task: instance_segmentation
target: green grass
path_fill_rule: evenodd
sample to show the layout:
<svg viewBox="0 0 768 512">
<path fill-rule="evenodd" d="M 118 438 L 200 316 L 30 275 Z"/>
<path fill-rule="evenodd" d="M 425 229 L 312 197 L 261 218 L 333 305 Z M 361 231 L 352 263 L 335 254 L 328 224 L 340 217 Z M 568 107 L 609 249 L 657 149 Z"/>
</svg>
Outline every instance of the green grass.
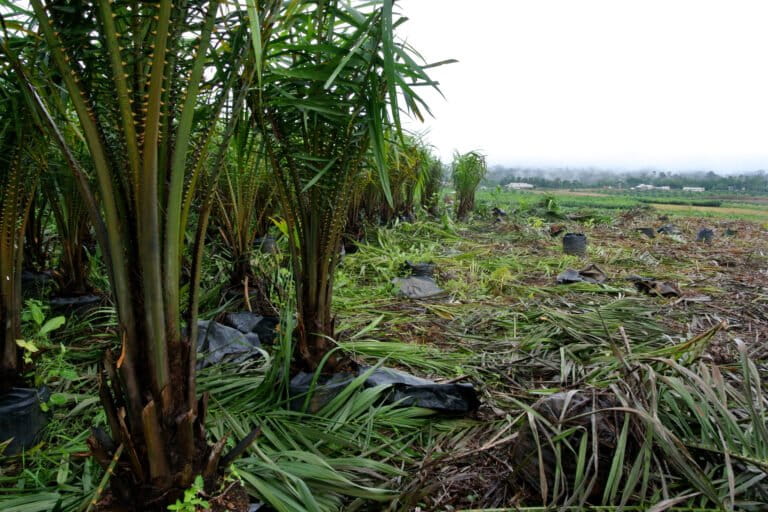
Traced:
<svg viewBox="0 0 768 512">
<path fill-rule="evenodd" d="M 638 198 L 639 202 L 650 204 L 662 204 L 683 205 L 690 206 L 713 207 L 719 207 L 723 205 L 723 201 L 717 200 L 697 200 L 685 198 Z"/>
</svg>

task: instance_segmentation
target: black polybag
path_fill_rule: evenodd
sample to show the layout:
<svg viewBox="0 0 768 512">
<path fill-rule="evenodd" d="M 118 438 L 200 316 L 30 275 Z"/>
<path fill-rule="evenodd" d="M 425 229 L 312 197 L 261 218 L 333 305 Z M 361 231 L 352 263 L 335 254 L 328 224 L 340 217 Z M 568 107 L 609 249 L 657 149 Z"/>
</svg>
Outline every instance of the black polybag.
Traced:
<svg viewBox="0 0 768 512">
<path fill-rule="evenodd" d="M 242 363 L 252 358 L 261 357 L 259 336 L 253 333 L 243 333 L 236 329 L 217 322 L 202 320 L 198 322 L 197 352 L 200 356 L 197 362 L 197 368 L 200 369 L 223 362 L 236 363 Z"/>
<path fill-rule="evenodd" d="M 252 333 L 257 335 L 261 343 L 268 344 L 272 343 L 276 335 L 276 329 L 279 323 L 279 318 L 274 316 L 263 316 L 247 311 L 242 312 L 236 312 L 226 313 L 221 321 L 226 325 L 234 328 L 243 333 Z"/>
<path fill-rule="evenodd" d="M 4 456 L 16 454 L 34 445 L 38 440 L 43 429 L 50 419 L 50 413 L 42 410 L 42 404 L 50 398 L 50 392 L 47 387 L 35 388 L 23 388 L 15 387 L 0 396 L 0 443 L 12 438 L 13 439 L 4 452 Z"/>
<path fill-rule="evenodd" d="M 397 403 L 405 407 L 422 407 L 445 413 L 461 414 L 471 412 L 479 406 L 479 399 L 473 385 L 469 383 L 436 383 L 430 380 L 414 376 L 396 369 L 379 367 L 373 370 L 363 383 L 364 389 L 384 385 L 390 387 L 383 395 L 383 402 L 387 404 Z M 327 377 L 320 377 L 309 400 L 307 411 L 317 412 L 335 397 L 355 379 L 368 371 L 372 367 L 362 366 L 355 372 L 337 373 Z M 314 374 L 306 372 L 301 372 L 292 378 L 290 384 L 291 408 L 301 411 L 306 401 L 306 395 L 310 389 Z"/>
</svg>

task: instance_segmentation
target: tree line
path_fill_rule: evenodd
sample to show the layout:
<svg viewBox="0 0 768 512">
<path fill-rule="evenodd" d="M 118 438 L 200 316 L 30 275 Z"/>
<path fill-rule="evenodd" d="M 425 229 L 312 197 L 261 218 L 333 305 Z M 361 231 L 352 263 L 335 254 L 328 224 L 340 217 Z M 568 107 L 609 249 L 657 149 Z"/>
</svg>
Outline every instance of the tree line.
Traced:
<svg viewBox="0 0 768 512">
<path fill-rule="evenodd" d="M 615 173 L 608 171 L 568 171 L 561 174 L 556 171 L 547 171 L 527 169 L 514 169 L 494 168 L 488 180 L 502 186 L 515 182 L 525 182 L 540 188 L 564 189 L 590 187 L 611 188 L 630 188 L 642 184 L 657 186 L 668 186 L 672 189 L 681 189 L 685 187 L 702 187 L 709 191 L 763 193 L 768 193 L 768 174 L 764 170 L 730 175 L 711 172 L 689 172 L 647 171 Z"/>
</svg>

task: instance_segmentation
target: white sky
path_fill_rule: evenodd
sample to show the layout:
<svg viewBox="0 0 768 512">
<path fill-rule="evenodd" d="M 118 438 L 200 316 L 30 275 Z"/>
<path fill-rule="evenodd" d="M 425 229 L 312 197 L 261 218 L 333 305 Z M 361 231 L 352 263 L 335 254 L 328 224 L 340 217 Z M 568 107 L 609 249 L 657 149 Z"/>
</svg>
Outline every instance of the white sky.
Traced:
<svg viewBox="0 0 768 512">
<path fill-rule="evenodd" d="M 424 124 L 408 123 L 410 129 L 424 131 L 444 161 L 450 161 L 453 151 L 484 150 L 490 164 L 630 168 L 741 170 L 768 169 L 768 0 L 400 0 L 396 5 L 410 19 L 399 31 L 429 62 L 455 57 L 460 62 L 431 70 L 431 76 L 440 82 L 445 99 L 430 91 L 422 90 L 435 116 Z"/>
</svg>

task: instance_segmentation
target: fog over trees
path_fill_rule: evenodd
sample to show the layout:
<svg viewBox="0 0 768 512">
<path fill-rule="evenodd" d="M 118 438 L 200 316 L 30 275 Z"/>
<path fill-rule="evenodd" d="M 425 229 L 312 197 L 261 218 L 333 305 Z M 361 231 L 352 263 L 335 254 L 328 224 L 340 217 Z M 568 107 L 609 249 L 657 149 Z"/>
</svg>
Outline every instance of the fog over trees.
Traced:
<svg viewBox="0 0 768 512">
<path fill-rule="evenodd" d="M 600 187 L 627 188 L 642 184 L 648 184 L 656 186 L 668 186 L 672 188 L 693 187 L 703 187 L 709 190 L 734 191 L 760 193 L 768 193 L 768 174 L 764 169 L 735 174 L 714 172 L 709 170 L 693 171 L 666 171 L 654 169 L 643 169 L 628 171 L 618 171 L 600 168 L 551 168 L 529 167 L 508 167 L 501 165 L 495 165 L 489 168 L 487 183 L 505 185 L 512 182 L 528 182 L 538 187 L 557 188 Z"/>
</svg>

